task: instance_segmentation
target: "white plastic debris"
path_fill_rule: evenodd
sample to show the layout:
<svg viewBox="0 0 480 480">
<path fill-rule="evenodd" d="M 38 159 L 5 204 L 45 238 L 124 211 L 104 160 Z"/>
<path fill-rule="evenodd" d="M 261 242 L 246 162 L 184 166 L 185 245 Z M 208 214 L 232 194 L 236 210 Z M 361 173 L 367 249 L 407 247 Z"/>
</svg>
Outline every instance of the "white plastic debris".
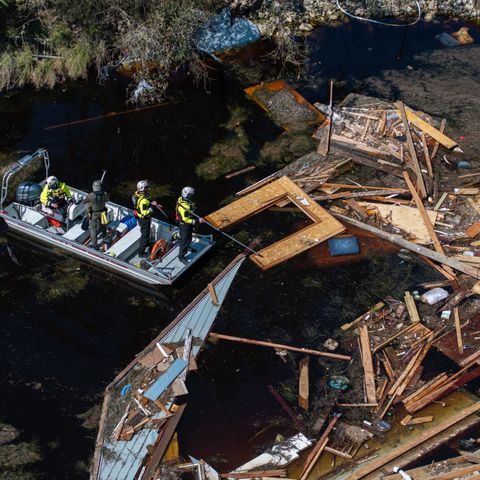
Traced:
<svg viewBox="0 0 480 480">
<path fill-rule="evenodd" d="M 449 296 L 449 294 L 445 289 L 437 287 L 430 290 L 423 294 L 421 297 L 422 302 L 426 303 L 430 305 L 433 305 L 443 300 Z"/>
</svg>

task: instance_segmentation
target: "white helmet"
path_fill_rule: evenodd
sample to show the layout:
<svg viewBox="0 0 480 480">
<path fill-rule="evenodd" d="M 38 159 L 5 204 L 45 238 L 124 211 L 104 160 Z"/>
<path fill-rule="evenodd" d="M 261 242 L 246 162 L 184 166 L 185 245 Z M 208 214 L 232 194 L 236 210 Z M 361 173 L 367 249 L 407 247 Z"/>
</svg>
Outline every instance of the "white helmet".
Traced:
<svg viewBox="0 0 480 480">
<path fill-rule="evenodd" d="M 182 189 L 181 194 L 183 198 L 188 198 L 186 199 L 192 198 L 195 193 L 195 191 L 193 187 L 187 186 Z"/>
<path fill-rule="evenodd" d="M 48 186 L 48 187 L 55 188 L 58 186 L 58 178 L 54 176 L 49 176 L 46 181 Z"/>
<path fill-rule="evenodd" d="M 149 184 L 147 180 L 142 180 L 137 183 L 137 191 L 142 192 L 143 192 L 149 188 Z"/>
</svg>

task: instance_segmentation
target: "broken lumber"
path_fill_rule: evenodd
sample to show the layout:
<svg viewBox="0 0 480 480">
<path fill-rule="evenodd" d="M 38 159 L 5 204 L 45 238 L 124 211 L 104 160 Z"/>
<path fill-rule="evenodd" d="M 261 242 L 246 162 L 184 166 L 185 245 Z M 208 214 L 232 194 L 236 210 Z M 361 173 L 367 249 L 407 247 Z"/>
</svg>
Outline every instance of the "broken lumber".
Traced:
<svg viewBox="0 0 480 480">
<path fill-rule="evenodd" d="M 312 349 L 291 346 L 270 342 L 250 339 L 214 333 L 209 333 L 209 337 L 216 339 L 232 341 L 234 342 L 275 348 L 303 353 L 318 356 L 322 356 L 338 360 L 350 361 L 352 357 L 345 355 L 337 354 L 329 352 L 325 352 Z"/>
<path fill-rule="evenodd" d="M 445 148 L 450 149 L 457 147 L 458 145 L 455 141 L 451 139 L 416 115 L 409 107 L 405 107 L 406 115 L 408 121 L 435 140 L 445 147 Z M 398 107 L 397 103 L 399 104 L 402 102 L 397 102 L 395 105 Z"/>
<path fill-rule="evenodd" d="M 359 328 L 360 337 L 361 353 L 362 362 L 364 371 L 365 385 L 366 391 L 367 403 L 376 403 L 376 397 L 375 378 L 373 366 L 372 356 L 369 339 L 368 328 L 366 325 L 361 325 Z"/>
<path fill-rule="evenodd" d="M 219 305 L 219 303 L 217 295 L 214 287 L 212 283 L 208 283 L 208 287 L 212 302 L 215 305 Z"/>
<path fill-rule="evenodd" d="M 464 350 L 462 336 L 460 318 L 459 313 L 459 309 L 456 305 L 453 310 L 456 334 L 458 350 L 459 354 L 462 355 Z"/>
<path fill-rule="evenodd" d="M 299 369 L 299 399 L 298 401 L 299 405 L 303 410 L 308 411 L 309 405 L 309 357 L 308 355 L 300 360 Z"/>
<path fill-rule="evenodd" d="M 412 323 L 413 324 L 420 322 L 420 318 L 418 312 L 414 299 L 410 293 L 410 292 L 406 291 L 404 296 L 404 300 Z"/>
<path fill-rule="evenodd" d="M 221 478 L 243 479 L 247 479 L 263 477 L 282 477 L 286 475 L 286 469 L 270 469 L 268 470 L 260 470 L 245 472 L 238 472 L 224 473 L 220 474 Z"/>
<path fill-rule="evenodd" d="M 476 402 L 455 415 L 451 416 L 446 422 L 436 425 L 429 429 L 425 429 L 409 441 L 400 443 L 398 447 L 390 451 L 385 453 L 373 461 L 368 463 L 354 472 L 349 476 L 349 480 L 359 480 L 371 473 L 379 469 L 389 462 L 394 460 L 401 455 L 416 447 L 454 425 L 480 410 L 480 402 Z"/>
<path fill-rule="evenodd" d="M 356 319 L 349 323 L 342 325 L 341 328 L 344 332 L 345 331 L 358 324 L 358 323 L 364 319 L 370 318 L 371 315 L 386 305 L 383 302 L 379 302 L 374 306 L 367 312 L 356 318 Z"/>
<path fill-rule="evenodd" d="M 424 224 L 426 228 L 433 243 L 435 249 L 439 254 L 446 255 L 441 244 L 439 241 L 429 217 L 421 199 L 416 190 L 411 180 L 408 172 L 404 170 L 403 175 L 405 180 L 414 200 L 417 207 L 421 215 Z"/>
<path fill-rule="evenodd" d="M 398 102 L 394 104 L 400 111 L 402 121 L 404 125 L 407 142 L 409 148 L 410 156 L 412 163 L 413 170 L 415 173 L 416 179 L 416 183 L 420 193 L 421 198 L 425 198 L 427 195 L 426 189 L 421 170 L 417 156 L 406 112 L 404 106 L 402 102 Z"/>
<path fill-rule="evenodd" d="M 420 424 L 432 422 L 434 417 L 430 415 L 431 416 L 428 416 L 412 418 L 407 422 L 407 426 L 415 425 Z"/>
<path fill-rule="evenodd" d="M 304 431 L 305 427 L 301 419 L 297 415 L 291 408 L 280 394 L 272 385 L 267 385 L 270 392 L 284 410 L 288 414 L 292 420 L 295 426 L 299 431 Z"/>
<path fill-rule="evenodd" d="M 308 456 L 304 463 L 302 472 L 298 480 L 306 480 L 316 461 L 325 447 L 328 441 L 328 436 L 335 426 L 342 414 L 334 414 L 334 416 L 317 442 L 312 451 Z"/>
<path fill-rule="evenodd" d="M 453 268 L 475 278 L 480 279 L 480 269 L 451 258 L 440 254 L 425 247 L 413 243 L 396 234 L 389 233 L 360 221 L 334 212 L 331 214 L 338 219 L 371 233 L 392 243 L 435 261 Z"/>
<path fill-rule="evenodd" d="M 440 143 L 439 141 L 436 141 L 434 146 L 432 150 L 431 158 L 432 162 L 438 151 L 438 150 Z M 445 130 L 446 126 L 446 119 L 442 119 L 441 124 L 439 130 L 439 132 L 443 134 Z"/>
</svg>

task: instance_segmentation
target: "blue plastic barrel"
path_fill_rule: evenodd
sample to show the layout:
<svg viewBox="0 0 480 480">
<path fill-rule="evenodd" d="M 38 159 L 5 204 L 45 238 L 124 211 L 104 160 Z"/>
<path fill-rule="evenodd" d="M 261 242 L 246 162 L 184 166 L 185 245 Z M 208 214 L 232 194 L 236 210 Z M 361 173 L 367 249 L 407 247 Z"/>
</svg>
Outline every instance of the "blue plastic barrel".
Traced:
<svg viewBox="0 0 480 480">
<path fill-rule="evenodd" d="M 137 222 L 136 218 L 132 215 L 128 215 L 121 220 L 121 223 L 125 224 L 130 232 L 137 224 Z"/>
<path fill-rule="evenodd" d="M 330 254 L 333 256 L 359 254 L 360 250 L 359 244 L 357 238 L 352 236 L 353 237 L 345 237 L 333 238 L 328 240 L 328 246 Z"/>
</svg>

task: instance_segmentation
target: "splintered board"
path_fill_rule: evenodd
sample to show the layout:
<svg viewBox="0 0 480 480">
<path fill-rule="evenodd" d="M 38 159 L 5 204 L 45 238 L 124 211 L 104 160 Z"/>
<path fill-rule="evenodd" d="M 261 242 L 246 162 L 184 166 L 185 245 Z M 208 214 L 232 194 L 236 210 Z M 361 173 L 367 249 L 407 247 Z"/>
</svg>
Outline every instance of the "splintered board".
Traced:
<svg viewBox="0 0 480 480">
<path fill-rule="evenodd" d="M 209 223 L 222 230 L 267 209 L 283 200 L 287 200 L 293 203 L 315 223 L 267 247 L 249 258 L 263 269 L 268 269 L 344 231 L 345 227 L 287 177 L 284 176 L 243 197 L 229 205 L 205 217 Z"/>
</svg>

